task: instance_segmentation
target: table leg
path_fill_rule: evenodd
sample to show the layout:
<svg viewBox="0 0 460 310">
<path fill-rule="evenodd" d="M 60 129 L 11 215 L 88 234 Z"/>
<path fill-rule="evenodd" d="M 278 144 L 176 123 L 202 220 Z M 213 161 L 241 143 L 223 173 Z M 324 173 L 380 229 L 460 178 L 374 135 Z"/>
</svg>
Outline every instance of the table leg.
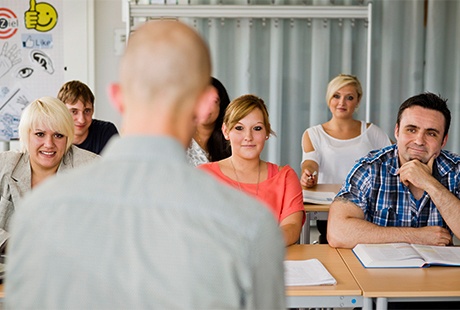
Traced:
<svg viewBox="0 0 460 310">
<path fill-rule="evenodd" d="M 376 310 L 387 310 L 388 308 L 388 300 L 387 298 L 379 297 L 376 302 Z"/>
<path fill-rule="evenodd" d="M 310 221 L 311 217 L 310 216 L 310 212 L 306 212 L 306 217 L 305 224 L 303 225 L 301 234 L 300 239 L 300 244 L 309 244 L 310 242 L 310 229 L 311 229 L 310 225 Z"/>
<path fill-rule="evenodd" d="M 373 308 L 373 298 L 365 297 L 363 299 L 363 305 L 362 310 L 372 310 Z"/>
</svg>

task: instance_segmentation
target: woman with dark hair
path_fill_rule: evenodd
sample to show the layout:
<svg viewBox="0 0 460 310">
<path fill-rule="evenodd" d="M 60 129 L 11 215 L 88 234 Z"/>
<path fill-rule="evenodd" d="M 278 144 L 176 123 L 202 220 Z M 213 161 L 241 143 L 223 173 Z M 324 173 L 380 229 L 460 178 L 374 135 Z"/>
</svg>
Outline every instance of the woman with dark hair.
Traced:
<svg viewBox="0 0 460 310">
<path fill-rule="evenodd" d="M 211 82 L 214 87 L 215 91 L 212 99 L 210 97 L 208 117 L 199 123 L 196 131 L 187 152 L 188 161 L 195 166 L 209 162 L 218 161 L 228 157 L 231 155 L 231 150 L 228 146 L 227 142 L 224 138 L 222 131 L 222 127 L 225 110 L 230 102 L 228 94 L 222 83 L 217 79 L 213 77 Z"/>
</svg>

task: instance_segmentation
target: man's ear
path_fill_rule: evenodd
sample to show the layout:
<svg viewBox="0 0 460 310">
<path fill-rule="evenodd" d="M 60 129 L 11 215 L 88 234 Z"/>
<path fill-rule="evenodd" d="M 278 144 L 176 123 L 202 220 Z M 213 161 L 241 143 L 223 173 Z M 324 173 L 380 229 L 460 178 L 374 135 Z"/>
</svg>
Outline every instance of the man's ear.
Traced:
<svg viewBox="0 0 460 310">
<path fill-rule="evenodd" d="M 446 144 L 448 140 L 448 135 L 447 133 L 443 139 L 442 146 L 441 144 L 441 149 L 444 148 L 444 147 Z"/>
<path fill-rule="evenodd" d="M 123 115 L 124 111 L 124 106 L 122 96 L 121 86 L 117 83 L 111 83 L 108 88 L 108 95 L 111 100 L 112 104 L 114 107 L 119 113 Z"/>
</svg>

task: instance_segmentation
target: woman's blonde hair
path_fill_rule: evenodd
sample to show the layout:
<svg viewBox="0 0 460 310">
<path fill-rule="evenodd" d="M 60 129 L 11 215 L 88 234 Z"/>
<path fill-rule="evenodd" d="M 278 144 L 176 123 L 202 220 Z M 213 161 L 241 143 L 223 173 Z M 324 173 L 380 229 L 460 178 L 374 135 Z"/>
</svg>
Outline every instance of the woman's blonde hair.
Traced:
<svg viewBox="0 0 460 310">
<path fill-rule="evenodd" d="M 226 109 L 223 122 L 226 126 L 228 131 L 232 129 L 238 122 L 252 112 L 253 110 L 258 109 L 262 112 L 264 121 L 264 125 L 266 129 L 268 135 L 276 135 L 274 131 L 271 128 L 268 111 L 265 104 L 263 100 L 255 95 L 247 94 L 234 99 L 229 105 Z"/>
<path fill-rule="evenodd" d="M 74 123 L 71 114 L 63 102 L 53 97 L 43 97 L 32 102 L 23 110 L 18 128 L 19 130 L 19 137 L 23 151 L 28 151 L 29 139 L 30 131 L 37 126 L 42 125 L 47 127 L 54 131 L 59 133 L 67 137 L 66 148 L 67 152 L 74 140 Z"/>
<path fill-rule="evenodd" d="M 330 104 L 329 103 L 334 94 L 340 89 L 346 86 L 350 85 L 354 86 L 358 96 L 357 98 L 359 103 L 362 97 L 363 93 L 361 84 L 359 80 L 356 76 L 352 75 L 342 74 L 340 74 L 337 76 L 329 82 L 327 89 L 326 96 L 326 102 L 328 106 Z"/>
</svg>

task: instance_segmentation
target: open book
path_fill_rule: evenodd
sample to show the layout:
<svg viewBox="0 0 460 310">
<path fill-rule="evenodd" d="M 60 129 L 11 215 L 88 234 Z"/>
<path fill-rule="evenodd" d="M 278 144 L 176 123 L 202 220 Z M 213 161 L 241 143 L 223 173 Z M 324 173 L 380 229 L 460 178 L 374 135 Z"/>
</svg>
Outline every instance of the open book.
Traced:
<svg viewBox="0 0 460 310">
<path fill-rule="evenodd" d="M 331 204 L 336 194 L 333 192 L 320 192 L 307 190 L 303 190 L 303 199 L 304 203 L 323 204 L 327 204 L 327 205 Z"/>
<path fill-rule="evenodd" d="M 444 246 L 432 246 L 402 243 L 391 243 L 387 244 L 359 244 L 354 247 L 353 251 L 356 256 L 361 262 L 364 267 L 369 268 L 386 268 L 419 267 L 427 267 L 431 265 L 456 266 L 460 266 L 460 247 Z"/>
<path fill-rule="evenodd" d="M 310 259 L 308 260 L 288 260 L 284 261 L 284 270 L 285 286 L 301 286 L 324 285 L 333 285 L 337 283 L 335 279 L 318 259 Z"/>
</svg>

